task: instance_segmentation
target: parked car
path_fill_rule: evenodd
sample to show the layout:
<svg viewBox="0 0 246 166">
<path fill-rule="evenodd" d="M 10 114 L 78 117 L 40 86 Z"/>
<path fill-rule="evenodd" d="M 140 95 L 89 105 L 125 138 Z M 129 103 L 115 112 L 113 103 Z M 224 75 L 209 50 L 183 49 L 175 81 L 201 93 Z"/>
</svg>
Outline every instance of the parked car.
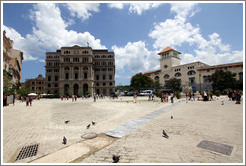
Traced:
<svg viewBox="0 0 246 166">
<path fill-rule="evenodd" d="M 141 91 L 139 95 L 142 96 L 148 96 L 151 92 L 152 94 L 152 90 L 145 90 Z"/>
</svg>

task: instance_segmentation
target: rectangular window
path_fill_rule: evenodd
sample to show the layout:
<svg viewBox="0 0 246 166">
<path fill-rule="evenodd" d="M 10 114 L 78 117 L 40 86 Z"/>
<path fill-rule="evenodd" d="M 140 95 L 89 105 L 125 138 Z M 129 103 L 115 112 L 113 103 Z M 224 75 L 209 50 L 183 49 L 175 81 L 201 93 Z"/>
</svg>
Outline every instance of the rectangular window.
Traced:
<svg viewBox="0 0 246 166">
<path fill-rule="evenodd" d="M 75 79 L 78 79 L 78 73 L 75 73 Z"/>
<path fill-rule="evenodd" d="M 48 76 L 48 81 L 51 81 L 51 76 Z"/>
<path fill-rule="evenodd" d="M 84 79 L 87 79 L 87 73 L 84 73 Z"/>
<path fill-rule="evenodd" d="M 55 76 L 55 81 L 58 81 L 58 76 Z"/>
<path fill-rule="evenodd" d="M 66 73 L 65 75 L 65 79 L 67 79 L 68 81 L 69 77 L 69 73 Z"/>
<path fill-rule="evenodd" d="M 104 74 L 103 76 L 103 80 L 106 80 L 106 76 Z"/>
<path fill-rule="evenodd" d="M 99 75 L 97 75 L 96 78 L 96 80 L 99 80 Z"/>
<path fill-rule="evenodd" d="M 109 75 L 109 79 L 112 80 L 112 75 Z"/>
</svg>

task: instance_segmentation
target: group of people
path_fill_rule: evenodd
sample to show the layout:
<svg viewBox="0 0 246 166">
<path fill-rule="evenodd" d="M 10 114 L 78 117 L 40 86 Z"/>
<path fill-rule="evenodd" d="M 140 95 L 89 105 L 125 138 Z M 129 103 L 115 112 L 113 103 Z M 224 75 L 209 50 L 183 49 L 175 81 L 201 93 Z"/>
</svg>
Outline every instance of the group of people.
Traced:
<svg viewBox="0 0 246 166">
<path fill-rule="evenodd" d="M 170 94 L 171 103 L 175 102 L 174 101 L 174 95 L 175 95 L 172 91 L 169 95 L 169 93 L 165 93 L 161 92 L 160 96 L 161 98 L 161 102 L 168 102 L 169 96 Z"/>
<path fill-rule="evenodd" d="M 30 106 L 28 105 L 32 106 L 32 103 L 33 99 L 30 95 L 29 97 L 26 97 L 26 106 Z"/>
<path fill-rule="evenodd" d="M 241 98 L 241 94 L 239 90 L 233 90 L 235 91 L 229 90 L 227 93 L 229 100 L 230 101 L 235 101 L 236 99 L 236 103 L 234 104 L 240 104 Z"/>
</svg>

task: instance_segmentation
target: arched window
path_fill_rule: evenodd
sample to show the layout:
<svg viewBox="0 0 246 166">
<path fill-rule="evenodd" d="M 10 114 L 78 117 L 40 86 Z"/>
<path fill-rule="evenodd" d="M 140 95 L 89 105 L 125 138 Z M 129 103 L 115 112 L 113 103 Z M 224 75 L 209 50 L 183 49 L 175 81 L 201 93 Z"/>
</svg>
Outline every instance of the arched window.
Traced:
<svg viewBox="0 0 246 166">
<path fill-rule="evenodd" d="M 193 70 L 192 70 L 188 72 L 187 75 L 195 75 L 197 73 Z"/>
<path fill-rule="evenodd" d="M 70 68 L 66 66 L 65 69 L 66 70 L 70 70 Z"/>
<path fill-rule="evenodd" d="M 155 76 L 155 78 L 154 78 L 156 81 L 159 80 L 159 76 Z"/>
<path fill-rule="evenodd" d="M 180 77 L 181 75 L 182 74 L 178 72 L 177 74 L 176 72 L 174 76 L 176 77 Z"/>
<path fill-rule="evenodd" d="M 164 68 L 167 68 L 169 66 L 165 65 L 164 64 Z"/>
<path fill-rule="evenodd" d="M 170 77 L 167 73 L 165 76 L 164 74 L 164 79 L 168 79 Z"/>
<path fill-rule="evenodd" d="M 82 69 L 84 70 L 88 70 L 88 67 L 86 66 Z"/>
<path fill-rule="evenodd" d="M 79 68 L 80 67 L 76 66 L 75 65 L 74 70 L 79 70 Z"/>
</svg>

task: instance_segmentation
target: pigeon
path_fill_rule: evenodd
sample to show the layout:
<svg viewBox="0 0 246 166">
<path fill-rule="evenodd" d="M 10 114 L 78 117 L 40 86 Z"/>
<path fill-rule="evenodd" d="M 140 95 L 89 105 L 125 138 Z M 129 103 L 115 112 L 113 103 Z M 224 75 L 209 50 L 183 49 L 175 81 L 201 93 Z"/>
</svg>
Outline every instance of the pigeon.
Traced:
<svg viewBox="0 0 246 166">
<path fill-rule="evenodd" d="M 171 116 L 171 119 L 173 119 L 173 116 Z"/>
<path fill-rule="evenodd" d="M 66 145 L 67 141 L 66 137 L 64 135 L 63 140 L 63 144 Z"/>
<path fill-rule="evenodd" d="M 113 155 L 112 160 L 113 158 L 113 163 L 118 163 L 120 158 L 120 156 Z"/>
<path fill-rule="evenodd" d="M 163 137 L 168 138 L 169 137 L 165 131 L 164 129 L 163 131 Z"/>
<path fill-rule="evenodd" d="M 70 120 L 68 120 L 64 122 L 66 123 L 66 124 L 70 122 Z"/>
<path fill-rule="evenodd" d="M 90 124 L 88 124 L 86 128 L 89 129 L 90 128 Z"/>
<path fill-rule="evenodd" d="M 224 105 L 224 102 L 222 101 L 221 105 Z"/>
<path fill-rule="evenodd" d="M 92 125 L 95 125 L 96 123 L 97 122 L 93 122 L 92 120 Z"/>
</svg>

